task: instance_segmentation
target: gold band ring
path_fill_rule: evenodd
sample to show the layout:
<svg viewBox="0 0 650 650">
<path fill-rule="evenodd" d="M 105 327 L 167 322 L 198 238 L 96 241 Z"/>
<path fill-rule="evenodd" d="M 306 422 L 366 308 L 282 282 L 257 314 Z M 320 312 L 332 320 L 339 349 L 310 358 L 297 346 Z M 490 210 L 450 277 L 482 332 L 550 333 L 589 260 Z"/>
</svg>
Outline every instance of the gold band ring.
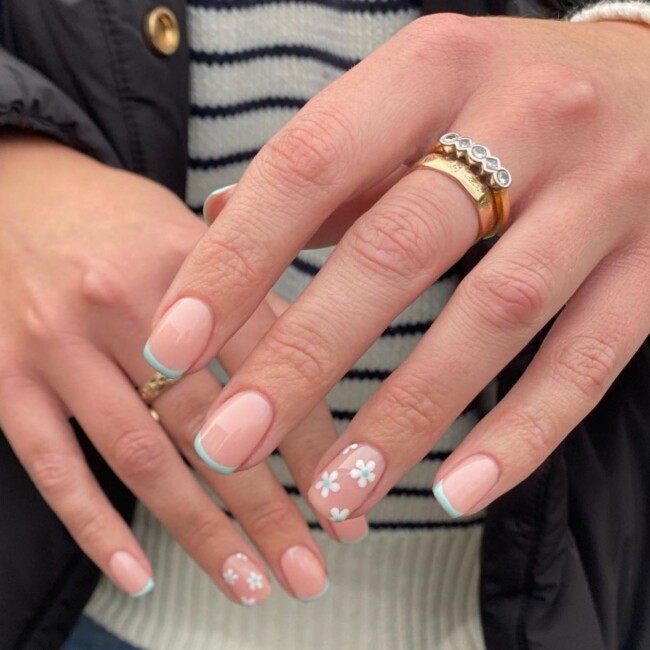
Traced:
<svg viewBox="0 0 650 650">
<path fill-rule="evenodd" d="M 510 217 L 510 203 L 509 190 L 512 180 L 510 172 L 502 166 L 499 159 L 491 155 L 487 147 L 473 142 L 470 138 L 451 132 L 442 136 L 433 151 L 422 159 L 414 168 L 429 168 L 446 174 L 458 182 L 470 195 L 476 203 L 479 214 L 479 235 L 477 240 L 489 238 L 503 233 Z M 432 165 L 431 160 L 435 154 L 439 157 Z M 491 195 L 491 200 L 485 196 L 486 189 Z M 492 214 L 488 214 L 488 206 L 491 206 Z M 448 164 L 453 162 L 457 165 Z"/>
<path fill-rule="evenodd" d="M 449 158 L 439 153 L 431 153 L 423 158 L 415 167 L 415 169 L 429 169 L 443 173 L 458 183 L 470 196 L 476 204 L 479 220 L 479 226 L 476 241 L 492 236 L 495 232 L 498 224 L 497 211 L 494 194 L 486 184 L 463 162 Z"/>
<path fill-rule="evenodd" d="M 140 396 L 146 404 L 150 404 L 168 388 L 172 385 L 177 382 L 179 378 L 171 379 L 156 371 L 155 375 L 139 388 L 138 392 Z"/>
</svg>

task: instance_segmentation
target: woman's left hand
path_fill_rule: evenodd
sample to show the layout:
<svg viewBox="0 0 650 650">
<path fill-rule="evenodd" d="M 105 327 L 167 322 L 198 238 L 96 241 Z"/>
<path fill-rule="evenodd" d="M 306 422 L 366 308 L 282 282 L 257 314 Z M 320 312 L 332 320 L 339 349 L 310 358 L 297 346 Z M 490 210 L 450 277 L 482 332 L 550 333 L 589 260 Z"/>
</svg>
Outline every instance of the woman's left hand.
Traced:
<svg viewBox="0 0 650 650">
<path fill-rule="evenodd" d="M 650 332 L 650 29 L 633 23 L 570 24 L 554 21 L 440 15 L 419 19 L 313 99 L 254 159 L 223 210 L 183 267 L 159 308 L 153 342 L 162 323 L 182 322 L 174 303 L 189 294 L 208 304 L 211 321 L 196 329 L 209 335 L 186 349 L 204 348 L 199 357 L 187 357 L 182 370 L 193 371 L 205 365 L 247 319 L 294 256 L 319 230 L 338 231 L 340 244 L 316 279 L 272 328 L 218 398 L 218 405 L 251 388 L 267 397 L 274 409 L 272 425 L 261 427 L 254 417 L 241 419 L 235 433 L 219 427 L 221 409 L 212 412 L 209 429 L 220 433 L 202 438 L 207 453 L 219 447 L 218 437 L 236 434 L 243 448 L 241 468 L 257 464 L 296 426 L 402 310 L 466 253 L 477 234 L 477 209 L 462 189 L 446 176 L 425 170 L 403 173 L 450 130 L 488 146 L 512 173 L 512 225 L 463 282 L 410 357 L 387 379 L 325 456 L 310 494 L 317 510 L 335 520 L 364 513 L 428 452 L 459 413 L 544 326 L 562 310 L 535 359 L 508 395 L 478 424 L 440 469 L 435 493 L 450 514 L 475 513 L 530 474 L 595 405 Z"/>
</svg>

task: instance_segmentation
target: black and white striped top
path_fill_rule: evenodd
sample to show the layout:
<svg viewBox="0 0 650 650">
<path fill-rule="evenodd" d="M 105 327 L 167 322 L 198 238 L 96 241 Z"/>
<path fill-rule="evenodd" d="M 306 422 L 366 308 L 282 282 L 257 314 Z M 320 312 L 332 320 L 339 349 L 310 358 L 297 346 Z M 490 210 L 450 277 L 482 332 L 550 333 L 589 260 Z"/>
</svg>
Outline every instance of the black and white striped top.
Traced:
<svg viewBox="0 0 650 650">
<path fill-rule="evenodd" d="M 471 406 L 452 426 L 425 459 L 409 473 L 370 514 L 371 536 L 354 548 L 336 544 L 315 529 L 314 533 L 328 558 L 331 587 L 330 595 L 306 607 L 281 594 L 279 587 L 265 606 L 244 612 L 231 605 L 195 567 L 155 521 L 142 508 L 137 511 L 135 529 L 155 565 L 157 587 L 149 597 L 133 603 L 104 580 L 87 609 L 91 616 L 124 638 L 148 648 L 192 648 L 288 650 L 309 647 L 406 650 L 476 650 L 483 647 L 478 610 L 478 553 L 483 517 L 452 522 L 433 498 L 430 487 L 437 468 L 478 420 Z M 417 0 L 189 0 L 188 21 L 191 50 L 191 115 L 189 133 L 189 165 L 186 201 L 198 213 L 209 191 L 237 181 L 248 163 L 265 142 L 293 116 L 306 101 L 420 14 Z M 441 310 L 458 283 L 458 276 L 452 269 L 400 315 L 327 397 L 338 428 L 342 429 L 387 376 L 404 360 Z M 276 291 L 292 302 L 322 266 L 330 250 L 304 251 L 277 282 Z M 314 529 L 316 524 L 279 456 L 271 457 L 271 465 Z"/>
</svg>

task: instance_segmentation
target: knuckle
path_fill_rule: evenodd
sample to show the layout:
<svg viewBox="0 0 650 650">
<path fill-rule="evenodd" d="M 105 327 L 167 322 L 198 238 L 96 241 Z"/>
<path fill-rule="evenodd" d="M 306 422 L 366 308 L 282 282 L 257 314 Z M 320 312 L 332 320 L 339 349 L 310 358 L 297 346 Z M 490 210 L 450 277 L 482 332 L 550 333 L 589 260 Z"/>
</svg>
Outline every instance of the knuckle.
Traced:
<svg viewBox="0 0 650 650">
<path fill-rule="evenodd" d="M 476 18 L 455 13 L 441 13 L 419 17 L 402 30 L 401 35 L 404 40 L 403 46 L 406 50 L 408 56 L 426 64 L 456 64 L 459 69 L 473 67 L 467 65 L 469 60 L 474 62 L 489 55 L 493 41 L 489 36 L 492 31 L 486 22 L 479 23 Z"/>
<path fill-rule="evenodd" d="M 242 521 L 248 535 L 254 539 L 264 539 L 270 534 L 276 534 L 278 530 L 286 530 L 297 517 L 297 512 L 295 507 L 288 497 L 264 502 L 246 514 Z"/>
<path fill-rule="evenodd" d="M 71 526 L 71 531 L 76 540 L 82 548 L 91 549 L 103 543 L 106 537 L 107 532 L 116 527 L 113 518 L 104 512 L 91 511 L 83 515 L 81 522 Z"/>
<path fill-rule="evenodd" d="M 303 191 L 313 192 L 314 188 L 328 189 L 339 181 L 339 161 L 346 160 L 345 143 L 356 142 L 352 136 L 354 132 L 341 111 L 335 107 L 329 107 L 323 100 L 312 100 L 311 106 L 291 123 L 271 138 L 256 161 L 261 167 L 262 173 L 270 174 L 274 182 L 279 181 L 284 187 L 297 188 L 304 187 Z"/>
<path fill-rule="evenodd" d="M 117 437 L 112 450 L 112 455 L 117 468 L 126 481 L 150 478 L 164 472 L 164 462 L 166 458 L 164 438 L 151 432 L 140 429 L 126 429 Z"/>
<path fill-rule="evenodd" d="M 323 329 L 303 318 L 299 321 L 295 317 L 279 324 L 268 332 L 265 343 L 270 358 L 277 360 L 277 368 L 289 368 L 290 373 L 295 373 L 309 386 L 316 386 L 328 380 L 332 371 L 332 356 L 330 351 L 332 347 L 326 337 Z"/>
<path fill-rule="evenodd" d="M 398 205 L 387 204 L 379 214 L 373 216 L 371 220 L 363 220 L 354 226 L 345 241 L 350 248 L 351 257 L 366 267 L 370 273 L 397 280 L 416 279 L 428 273 L 435 256 L 431 223 L 439 221 L 421 209 L 419 201 L 404 200 Z"/>
<path fill-rule="evenodd" d="M 483 269 L 478 269 L 465 280 L 465 294 L 469 300 L 478 301 L 480 308 L 478 314 L 489 328 L 499 329 L 526 328 L 538 325 L 543 318 L 545 309 L 549 302 L 551 293 L 552 277 L 548 266 L 535 257 L 525 256 L 518 260 L 512 259 L 497 266 L 487 266 Z"/>
<path fill-rule="evenodd" d="M 100 306 L 118 307 L 128 303 L 130 294 L 127 281 L 123 273 L 118 267 L 107 262 L 102 262 L 98 260 L 86 263 L 81 279 L 81 295 L 87 302 Z"/>
<path fill-rule="evenodd" d="M 432 445 L 439 430 L 440 423 L 445 422 L 448 418 L 440 404 L 428 391 L 420 388 L 414 383 L 403 383 L 396 383 L 387 387 L 382 397 L 384 407 L 383 417 L 395 424 L 401 435 L 406 430 L 426 437 L 427 444 Z"/>
<path fill-rule="evenodd" d="M 503 429 L 510 431 L 514 434 L 508 437 L 508 442 L 513 448 L 513 454 L 507 454 L 517 466 L 526 465 L 536 465 L 540 459 L 546 458 L 553 450 L 557 443 L 556 428 L 548 412 L 544 407 L 530 408 L 512 411 L 504 415 L 502 421 Z"/>
<path fill-rule="evenodd" d="M 80 473 L 80 465 L 79 461 L 59 452 L 48 452 L 37 455 L 33 460 L 30 471 L 36 484 L 42 492 L 54 497 L 64 494 L 74 489 Z"/>
<path fill-rule="evenodd" d="M 259 279 L 263 273 L 262 263 L 266 256 L 262 252 L 260 243 L 251 236 L 242 230 L 237 232 L 228 232 L 225 237 L 223 231 L 209 230 L 206 235 L 208 244 L 208 253 L 201 258 L 194 270 L 194 276 L 198 285 L 208 290 L 215 285 L 215 269 L 223 275 L 229 286 L 244 288 L 259 285 Z"/>
<path fill-rule="evenodd" d="M 194 552 L 198 552 L 206 546 L 211 554 L 215 545 L 215 541 L 223 537 L 225 530 L 225 519 L 220 515 L 211 514 L 193 522 L 192 526 L 187 529 L 184 538 L 184 542 L 187 548 Z"/>
<path fill-rule="evenodd" d="M 560 123 L 566 123 L 575 128 L 576 118 L 580 124 L 585 124 L 598 113 L 600 105 L 599 98 L 600 94 L 596 80 L 592 73 L 586 70 L 578 70 L 562 66 L 545 64 L 539 69 L 528 70 L 527 75 L 534 85 L 534 91 L 530 87 L 530 82 L 523 84 L 529 90 L 521 97 L 528 108 L 542 119 L 550 120 L 556 125 Z"/>
<path fill-rule="evenodd" d="M 560 376 L 567 380 L 586 398 L 591 401 L 600 399 L 615 376 L 618 357 L 612 344 L 595 337 L 583 337 L 578 339 L 569 339 L 560 348 L 556 361 Z"/>
</svg>

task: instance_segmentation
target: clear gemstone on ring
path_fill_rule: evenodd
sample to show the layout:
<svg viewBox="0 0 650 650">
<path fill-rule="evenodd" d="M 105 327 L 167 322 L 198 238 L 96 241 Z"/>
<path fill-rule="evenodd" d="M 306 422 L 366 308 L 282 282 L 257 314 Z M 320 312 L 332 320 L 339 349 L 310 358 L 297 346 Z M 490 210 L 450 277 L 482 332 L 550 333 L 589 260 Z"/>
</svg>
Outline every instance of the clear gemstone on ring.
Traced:
<svg viewBox="0 0 650 650">
<path fill-rule="evenodd" d="M 502 168 L 503 169 L 499 169 L 495 176 L 496 181 L 499 186 L 506 188 L 511 184 L 511 178 L 510 174 L 507 170 Z"/>
<path fill-rule="evenodd" d="M 481 145 L 474 145 L 469 152 L 470 158 L 475 161 L 480 161 L 484 159 L 488 156 L 489 152 L 488 152 L 487 148 Z"/>
<path fill-rule="evenodd" d="M 500 166 L 500 161 L 495 157 L 488 157 L 483 160 L 482 165 L 485 171 L 492 172 L 497 171 Z"/>
<path fill-rule="evenodd" d="M 440 139 L 441 144 L 452 144 L 457 141 L 460 137 L 457 133 L 450 132 L 442 136 Z"/>
<path fill-rule="evenodd" d="M 461 137 L 463 138 L 458 139 L 456 143 L 456 147 L 459 149 L 464 150 L 469 149 L 472 147 L 473 143 L 471 139 L 466 137 Z"/>
</svg>

